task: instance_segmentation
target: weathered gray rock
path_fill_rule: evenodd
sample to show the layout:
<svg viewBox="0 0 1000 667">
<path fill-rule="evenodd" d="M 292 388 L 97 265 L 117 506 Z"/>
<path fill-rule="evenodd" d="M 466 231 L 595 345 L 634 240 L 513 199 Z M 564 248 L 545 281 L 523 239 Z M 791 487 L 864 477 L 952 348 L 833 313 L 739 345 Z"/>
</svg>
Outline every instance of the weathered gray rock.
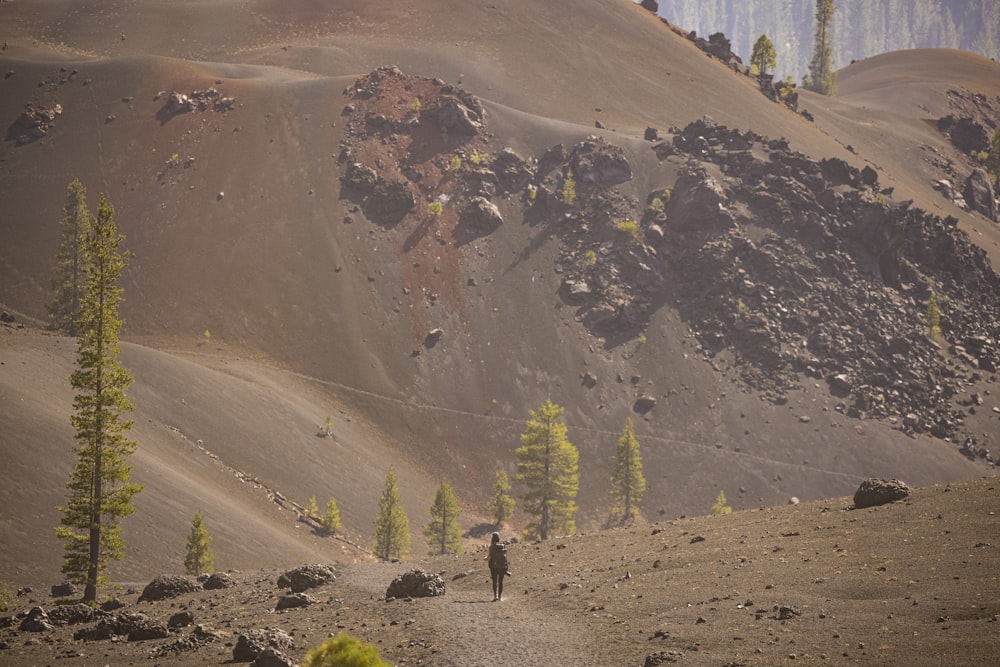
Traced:
<svg viewBox="0 0 1000 667">
<path fill-rule="evenodd" d="M 660 665 L 676 663 L 682 661 L 684 657 L 684 652 L 677 650 L 664 650 L 646 656 L 644 663 L 644 667 L 656 667 Z"/>
<path fill-rule="evenodd" d="M 415 597 L 431 597 L 445 594 L 445 585 L 440 576 L 426 572 L 421 569 L 414 569 L 395 578 L 388 587 L 386 593 L 386 599 L 410 598 Z"/>
<path fill-rule="evenodd" d="M 51 597 L 60 598 L 64 598 L 73 596 L 77 594 L 77 589 L 75 585 L 69 582 L 64 582 L 64 583 L 53 585 L 50 593 Z"/>
<path fill-rule="evenodd" d="M 634 411 L 641 414 L 648 412 L 656 406 L 657 402 L 655 397 L 644 395 L 637 398 L 633 406 Z"/>
<path fill-rule="evenodd" d="M 984 169 L 975 169 L 964 182 L 962 193 L 967 206 L 972 211 L 978 212 L 994 222 L 1000 221 L 1000 214 L 998 214 L 998 205 L 995 192 L 990 177 Z"/>
<path fill-rule="evenodd" d="M 250 667 L 295 667 L 296 663 L 282 652 L 272 647 L 267 647 L 252 661 Z"/>
<path fill-rule="evenodd" d="M 214 590 L 230 588 L 235 584 L 231 576 L 226 573 L 213 573 L 207 577 L 203 584 L 203 588 L 206 590 Z"/>
<path fill-rule="evenodd" d="M 388 182 L 381 181 L 374 186 L 365 201 L 365 214 L 372 220 L 379 224 L 388 226 L 397 224 L 415 206 L 415 197 L 406 182 L 396 180 Z"/>
<path fill-rule="evenodd" d="M 316 603 L 316 600 L 304 593 L 295 593 L 288 595 L 284 595 L 279 598 L 276 606 L 276 610 L 280 610 L 305 607 Z"/>
<path fill-rule="evenodd" d="M 462 209 L 460 213 L 461 222 L 479 231 L 491 232 L 503 224 L 503 218 L 497 206 L 484 197 L 478 196 L 471 198 Z"/>
<path fill-rule="evenodd" d="M 54 625 L 67 625 L 92 622 L 95 616 L 95 610 L 87 604 L 81 603 L 69 605 L 59 605 L 53 608 L 48 614 L 49 618 Z"/>
<path fill-rule="evenodd" d="M 336 575 L 333 566 L 322 564 L 307 564 L 283 573 L 277 580 L 277 587 L 282 588 L 290 588 L 292 593 L 300 593 L 311 588 L 317 587 L 336 580 Z"/>
<path fill-rule="evenodd" d="M 36 606 L 31 608 L 24 617 L 19 626 L 20 630 L 26 632 L 44 632 L 53 629 L 54 626 L 45 610 L 41 607 Z"/>
<path fill-rule="evenodd" d="M 294 640 L 290 635 L 281 629 L 269 628 L 264 630 L 256 629 L 245 632 L 240 635 L 233 649 L 233 662 L 252 662 L 266 649 L 270 648 L 283 652 L 294 648 Z"/>
<path fill-rule="evenodd" d="M 860 509 L 887 504 L 906 498 L 910 494 L 910 489 L 904 482 L 894 479 L 890 480 L 871 478 L 863 481 L 854 495 L 853 499 L 855 508 Z"/>
</svg>

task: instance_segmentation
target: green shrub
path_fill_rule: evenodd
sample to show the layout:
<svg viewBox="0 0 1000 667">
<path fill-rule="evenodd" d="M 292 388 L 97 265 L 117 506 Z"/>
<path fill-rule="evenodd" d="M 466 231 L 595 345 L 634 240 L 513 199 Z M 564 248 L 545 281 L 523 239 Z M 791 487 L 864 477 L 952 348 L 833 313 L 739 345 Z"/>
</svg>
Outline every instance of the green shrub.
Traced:
<svg viewBox="0 0 1000 667">
<path fill-rule="evenodd" d="M 488 154 L 479 151 L 474 149 L 470 155 L 469 158 L 472 163 L 478 166 L 488 158 Z"/>
<path fill-rule="evenodd" d="M 938 342 L 942 339 L 942 333 L 940 325 L 940 312 L 935 294 L 932 292 L 927 302 L 925 317 L 928 335 L 935 341 Z"/>
<path fill-rule="evenodd" d="M 582 263 L 583 268 L 589 268 L 595 265 L 597 260 L 597 254 L 593 249 L 589 249 L 583 254 Z"/>
<path fill-rule="evenodd" d="M 727 504 L 727 500 L 724 491 L 720 490 L 715 503 L 711 506 L 710 511 L 713 516 L 716 516 L 728 514 L 732 512 L 732 508 Z"/>
<path fill-rule="evenodd" d="M 11 590 L 5 582 L 0 581 L 0 612 L 7 612 L 13 610 L 16 605 L 16 596 Z"/>
<path fill-rule="evenodd" d="M 573 171 L 569 170 L 564 178 L 561 196 L 562 203 L 568 206 L 572 206 L 575 200 L 576 194 L 575 187 L 576 183 L 573 177 Z"/>
<path fill-rule="evenodd" d="M 383 661 L 379 655 L 378 650 L 374 645 L 360 640 L 346 633 L 341 632 L 334 638 L 329 639 L 319 646 L 311 650 L 306 655 L 302 667 L 393 667 L 388 663 Z"/>
<path fill-rule="evenodd" d="M 429 217 L 435 217 L 441 214 L 443 210 L 443 205 L 441 201 L 436 200 L 429 203 L 427 207 L 427 213 Z"/>
<path fill-rule="evenodd" d="M 421 109 L 421 102 L 419 98 L 414 98 L 410 106 L 412 111 L 418 113 Z"/>
<path fill-rule="evenodd" d="M 456 171 L 460 169 L 462 164 L 462 161 L 459 155 L 454 155 L 451 159 L 449 167 L 451 171 Z"/>
<path fill-rule="evenodd" d="M 633 240 L 637 238 L 639 233 L 639 228 L 638 223 L 632 220 L 625 220 L 617 223 L 616 227 L 619 231 L 628 236 Z"/>
</svg>

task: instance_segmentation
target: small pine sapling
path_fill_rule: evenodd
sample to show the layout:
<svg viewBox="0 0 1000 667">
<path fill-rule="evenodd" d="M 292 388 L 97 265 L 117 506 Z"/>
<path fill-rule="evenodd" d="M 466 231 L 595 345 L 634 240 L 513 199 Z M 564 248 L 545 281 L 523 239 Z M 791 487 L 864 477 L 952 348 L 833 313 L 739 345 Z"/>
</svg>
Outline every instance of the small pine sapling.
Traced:
<svg viewBox="0 0 1000 667">
<path fill-rule="evenodd" d="M 727 500 L 723 490 L 720 491 L 715 502 L 711 507 L 710 511 L 713 516 L 725 515 L 732 512 L 732 508 L 727 504 Z"/>
</svg>

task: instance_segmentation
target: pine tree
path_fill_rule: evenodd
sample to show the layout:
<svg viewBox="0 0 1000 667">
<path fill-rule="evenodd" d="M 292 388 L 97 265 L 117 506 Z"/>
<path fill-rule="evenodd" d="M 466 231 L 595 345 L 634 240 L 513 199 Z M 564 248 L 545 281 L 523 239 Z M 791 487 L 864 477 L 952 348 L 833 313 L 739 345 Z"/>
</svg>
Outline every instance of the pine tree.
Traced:
<svg viewBox="0 0 1000 667">
<path fill-rule="evenodd" d="M 462 541 L 461 530 L 457 520 L 462 511 L 450 482 L 446 479 L 441 484 L 436 494 L 434 502 L 430 510 L 431 520 L 424 528 L 424 534 L 430 546 L 429 555 L 436 555 L 448 553 L 459 553 L 462 548 Z"/>
<path fill-rule="evenodd" d="M 994 132 L 991 138 L 990 145 L 985 161 L 985 166 L 987 171 L 993 178 L 995 184 L 1000 185 L 1000 126 Z"/>
<path fill-rule="evenodd" d="M 83 243 L 92 216 L 87 207 L 85 189 L 78 179 L 74 179 L 68 186 L 60 227 L 60 238 L 53 281 L 54 299 L 48 307 L 51 328 L 55 331 L 70 336 L 77 336 L 77 319 L 86 286 L 87 269 Z"/>
<path fill-rule="evenodd" d="M 774 47 L 771 41 L 766 34 L 761 34 L 754 44 L 750 61 L 752 67 L 756 68 L 758 75 L 765 75 L 776 67 L 777 61 L 777 55 Z"/>
<path fill-rule="evenodd" d="M 808 89 L 826 95 L 833 95 L 836 91 L 836 73 L 833 68 L 832 62 L 833 42 L 833 25 L 834 5 L 833 0 L 817 0 L 815 12 L 815 29 L 813 51 L 813 57 L 809 64 L 809 73 L 803 85 Z"/>
<path fill-rule="evenodd" d="M 552 534 L 571 534 L 575 532 L 574 516 L 577 510 L 575 501 L 579 485 L 578 462 L 578 450 L 568 441 L 566 426 L 557 420 L 565 410 L 547 399 L 537 411 L 531 411 L 525 432 L 521 435 L 522 446 L 515 451 L 518 468 L 517 480 L 528 487 L 523 499 L 526 511 L 538 519 L 527 526 L 528 538 L 548 539 Z"/>
<path fill-rule="evenodd" d="M 309 500 L 303 511 L 303 513 L 306 518 L 315 519 L 319 518 L 319 510 L 315 494 L 312 495 Z"/>
<path fill-rule="evenodd" d="M 185 570 L 188 574 L 195 575 L 214 572 L 214 557 L 211 551 L 211 539 L 204 522 L 203 513 L 199 510 L 193 518 L 190 532 L 186 544 Z"/>
<path fill-rule="evenodd" d="M 490 504 L 491 514 L 494 521 L 494 525 L 498 528 L 502 528 L 507 521 L 509 521 L 512 516 L 516 501 L 509 494 L 511 488 L 507 472 L 502 469 L 498 469 L 495 476 L 495 480 L 493 488 L 493 496 Z"/>
<path fill-rule="evenodd" d="M 120 519 L 135 512 L 132 497 L 142 488 L 129 482 L 131 470 L 126 458 L 136 449 L 136 443 L 125 436 L 134 424 L 120 415 L 134 407 L 125 392 L 133 377 L 119 362 L 119 332 L 123 323 L 118 313 L 122 290 L 115 285 L 127 261 L 119 249 L 122 239 L 113 218 L 113 209 L 102 195 L 97 216 L 88 227 L 83 246 L 87 269 L 87 282 L 78 317 L 79 333 L 76 369 L 70 376 L 71 385 L 77 391 L 70 420 L 76 431 L 78 460 L 68 481 L 69 498 L 66 506 L 58 508 L 64 515 L 55 533 L 66 542 L 63 572 L 71 582 L 85 585 L 84 601 L 96 601 L 97 587 L 106 580 L 105 571 L 109 562 L 124 557 L 124 545 L 120 536 Z"/>
<path fill-rule="evenodd" d="M 375 555 L 385 561 L 398 557 L 402 557 L 408 552 L 410 541 L 408 519 L 399 494 L 397 477 L 393 467 L 390 467 L 379 502 L 380 511 L 375 521 Z"/>
<path fill-rule="evenodd" d="M 732 508 L 727 504 L 727 500 L 723 490 L 720 491 L 715 502 L 711 507 L 710 511 L 713 516 L 724 515 L 732 512 Z"/>
<path fill-rule="evenodd" d="M 329 534 L 333 534 L 342 529 L 339 507 L 335 499 L 332 498 L 328 500 L 324 513 L 320 519 L 321 527 Z"/>
<path fill-rule="evenodd" d="M 615 511 L 622 516 L 622 521 L 626 522 L 638 513 L 638 505 L 641 500 L 646 488 L 646 482 L 643 476 L 639 442 L 635 436 L 631 418 L 627 418 L 616 451 L 611 493 L 615 503 Z"/>
</svg>

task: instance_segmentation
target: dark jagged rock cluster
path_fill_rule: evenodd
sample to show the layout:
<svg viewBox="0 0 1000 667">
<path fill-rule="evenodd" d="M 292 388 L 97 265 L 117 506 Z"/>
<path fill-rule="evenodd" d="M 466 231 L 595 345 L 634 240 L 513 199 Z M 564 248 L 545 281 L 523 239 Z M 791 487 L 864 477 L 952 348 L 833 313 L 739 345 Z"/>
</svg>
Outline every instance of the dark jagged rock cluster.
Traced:
<svg viewBox="0 0 1000 667">
<path fill-rule="evenodd" d="M 576 319 L 611 347 L 639 337 L 657 309 L 669 303 L 688 321 L 709 361 L 727 349 L 741 385 L 779 404 L 808 377 L 825 382 L 839 401 L 835 409 L 850 416 L 883 419 L 909 434 L 926 433 L 961 443 L 969 456 L 992 459 L 963 428 L 964 415 L 955 405 L 981 380 L 995 381 L 1000 358 L 1000 281 L 981 248 L 972 243 L 952 218 L 943 219 L 912 207 L 910 202 L 890 203 L 871 166 L 860 170 L 837 158 L 817 160 L 791 150 L 787 142 L 720 126 L 706 117 L 652 145 L 658 159 L 674 164 L 679 178 L 650 193 L 642 204 L 620 187 L 634 178 L 626 152 L 596 136 L 570 146 L 554 145 L 536 158 L 523 159 L 508 148 L 493 154 L 468 149 L 472 141 L 485 148 L 485 117 L 469 96 L 439 81 L 409 78 L 394 68 L 384 68 L 362 79 L 349 91 L 356 100 L 344 110 L 351 120 L 342 154 L 344 190 L 363 201 L 366 214 L 377 222 L 390 212 L 397 223 L 415 207 L 416 196 L 453 205 L 472 236 L 492 233 L 503 221 L 490 199 L 502 195 L 520 195 L 527 225 L 546 225 L 562 244 L 556 270 L 561 276 L 560 297 L 576 308 Z M 400 104 L 400 92 L 429 94 L 426 109 L 443 109 L 440 96 L 450 97 L 465 110 L 448 112 L 448 118 L 469 118 L 471 125 L 426 116 L 420 104 Z M 932 293 L 941 307 L 941 339 L 936 341 L 925 316 Z M 442 179 L 450 155 L 477 156 Z M 399 148 L 390 164 L 371 147 L 388 145 Z"/>
</svg>

